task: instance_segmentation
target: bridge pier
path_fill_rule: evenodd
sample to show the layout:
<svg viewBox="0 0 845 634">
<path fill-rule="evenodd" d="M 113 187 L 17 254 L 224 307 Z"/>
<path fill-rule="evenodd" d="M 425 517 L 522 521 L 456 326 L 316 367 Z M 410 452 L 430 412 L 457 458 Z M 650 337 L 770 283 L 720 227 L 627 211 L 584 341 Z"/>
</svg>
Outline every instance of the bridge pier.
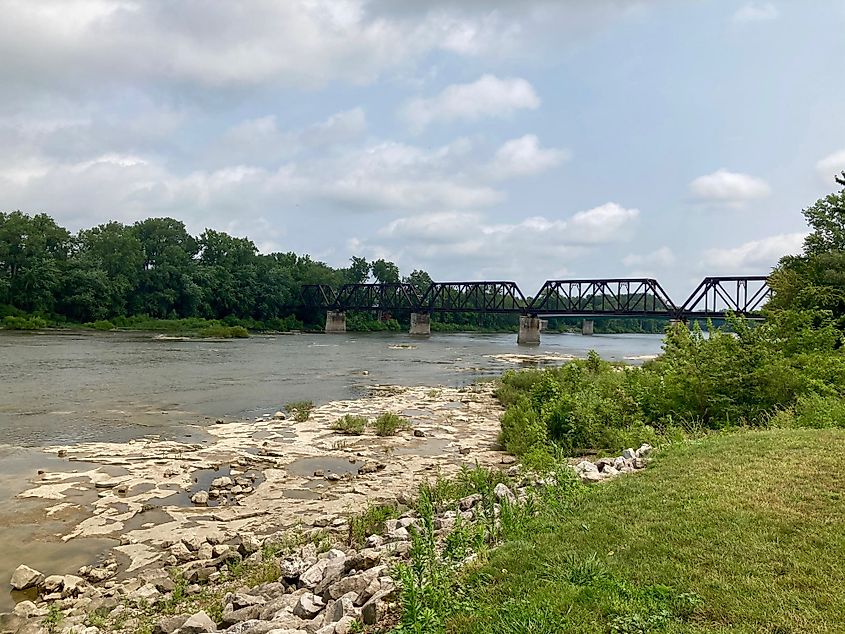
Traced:
<svg viewBox="0 0 845 634">
<path fill-rule="evenodd" d="M 420 313 L 412 312 L 410 316 L 410 325 L 409 334 L 417 336 L 430 336 L 431 332 L 430 325 L 430 313 Z"/>
<path fill-rule="evenodd" d="M 517 341 L 519 345 L 538 345 L 540 342 L 540 334 L 541 320 L 535 316 L 526 316 L 524 315 L 519 317 L 519 332 Z"/>
<path fill-rule="evenodd" d="M 328 310 L 326 316 L 325 333 L 346 333 L 346 313 L 343 311 L 336 311 Z"/>
<path fill-rule="evenodd" d="M 582 323 L 582 335 L 590 336 L 594 334 L 594 321 L 586 319 Z"/>
</svg>

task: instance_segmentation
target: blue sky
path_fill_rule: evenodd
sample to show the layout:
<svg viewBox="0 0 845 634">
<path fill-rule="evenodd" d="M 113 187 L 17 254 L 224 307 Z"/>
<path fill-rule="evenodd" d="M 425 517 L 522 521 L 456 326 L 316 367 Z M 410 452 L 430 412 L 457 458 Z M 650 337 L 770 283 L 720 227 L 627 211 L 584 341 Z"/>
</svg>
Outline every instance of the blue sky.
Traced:
<svg viewBox="0 0 845 634">
<path fill-rule="evenodd" d="M 264 252 L 295 250 L 340 266 L 353 255 L 394 259 L 404 272 L 423 267 L 436 279 L 514 279 L 530 294 L 545 278 L 652 275 L 680 297 L 707 274 L 765 273 L 782 254 L 799 250 L 805 228 L 799 210 L 834 189 L 833 174 L 845 168 L 845 1 L 635 0 L 550 1 L 254 0 L 247 2 L 92 0 L 0 0 L 0 145 L 0 208 L 49 213 L 73 230 L 114 219 L 127 222 L 161 214 L 180 218 L 197 234 L 207 226 L 252 238 Z"/>
</svg>

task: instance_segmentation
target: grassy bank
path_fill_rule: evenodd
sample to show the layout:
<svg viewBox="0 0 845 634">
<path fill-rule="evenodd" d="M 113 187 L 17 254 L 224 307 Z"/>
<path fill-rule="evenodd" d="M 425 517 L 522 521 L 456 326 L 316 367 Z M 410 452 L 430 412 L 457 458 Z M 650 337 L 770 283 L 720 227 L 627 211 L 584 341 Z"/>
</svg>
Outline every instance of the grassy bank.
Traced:
<svg viewBox="0 0 845 634">
<path fill-rule="evenodd" d="M 663 451 L 645 472 L 600 485 L 573 499 L 567 511 L 544 512 L 525 524 L 491 555 L 487 564 L 459 581 L 470 601 L 447 621 L 447 631 L 457 633 L 575 632 L 616 633 L 667 632 L 767 632 L 772 634 L 845 631 L 845 576 L 841 563 L 845 554 L 845 473 L 838 467 L 845 448 L 845 430 L 774 430 L 732 433 L 674 445 Z"/>
</svg>

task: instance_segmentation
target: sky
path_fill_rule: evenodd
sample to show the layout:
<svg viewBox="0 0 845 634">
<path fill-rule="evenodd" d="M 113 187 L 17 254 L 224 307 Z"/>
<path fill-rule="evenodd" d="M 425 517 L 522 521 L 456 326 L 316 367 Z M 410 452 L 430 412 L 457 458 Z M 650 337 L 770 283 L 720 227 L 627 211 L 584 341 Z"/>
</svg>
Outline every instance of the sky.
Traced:
<svg viewBox="0 0 845 634">
<path fill-rule="evenodd" d="M 673 296 L 687 293 L 706 275 L 767 273 L 783 254 L 799 252 L 806 229 L 800 210 L 836 188 L 832 176 L 845 168 L 845 0 L 461 0 L 218 0 L 0 0 L 0 209 L 49 214 L 73 231 L 113 220 L 129 223 L 155 215 L 180 218 L 194 235 L 211 228 L 251 238 L 262 252 L 293 251 L 342 267 L 353 255 L 394 260 L 402 270 L 425 269 L 436 280 L 514 280 L 530 295 L 547 279 L 655 276 Z"/>
</svg>

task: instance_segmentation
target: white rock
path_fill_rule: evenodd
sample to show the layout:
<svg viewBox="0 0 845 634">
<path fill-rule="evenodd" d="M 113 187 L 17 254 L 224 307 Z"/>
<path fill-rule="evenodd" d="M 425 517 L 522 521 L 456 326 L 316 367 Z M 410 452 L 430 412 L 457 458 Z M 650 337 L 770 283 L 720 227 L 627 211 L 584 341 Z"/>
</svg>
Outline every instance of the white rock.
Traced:
<svg viewBox="0 0 845 634">
<path fill-rule="evenodd" d="M 27 600 L 17 603 L 14 608 L 14 613 L 15 615 L 25 619 L 33 615 L 38 609 L 35 603 Z"/>
<path fill-rule="evenodd" d="M 160 593 L 154 585 L 150 584 L 146 584 L 133 593 L 134 599 L 144 600 L 152 604 L 160 595 Z"/>
<path fill-rule="evenodd" d="M 594 463 L 585 460 L 579 463 L 574 467 L 577 473 L 581 474 L 589 472 L 598 472 L 598 467 Z"/>
<path fill-rule="evenodd" d="M 224 488 L 229 487 L 233 485 L 233 481 L 229 476 L 219 477 L 214 479 L 211 483 L 212 487 L 220 489 L 220 488 Z"/>
<path fill-rule="evenodd" d="M 180 634 L 203 634 L 217 631 L 216 625 L 204 611 L 200 611 L 189 618 L 182 626 L 179 630 Z"/>
<path fill-rule="evenodd" d="M 640 458 L 644 458 L 648 456 L 652 452 L 653 448 L 650 444 L 644 443 L 640 447 L 636 452 L 636 457 Z"/>
<path fill-rule="evenodd" d="M 514 503 L 516 500 L 515 496 L 511 490 L 503 483 L 498 483 L 494 489 L 494 494 L 499 501 L 506 500 L 511 503 Z"/>
<path fill-rule="evenodd" d="M 209 500 L 209 493 L 206 491 L 199 491 L 191 497 L 191 502 L 198 505 L 206 505 Z"/>
<path fill-rule="evenodd" d="M 24 590 L 29 588 L 38 586 L 44 581 L 44 577 L 42 573 L 27 566 L 22 564 L 14 572 L 10 582 L 13 590 Z"/>
<path fill-rule="evenodd" d="M 49 592 L 53 592 L 60 591 L 62 587 L 64 579 L 63 575 L 49 575 L 44 581 L 43 586 L 45 591 Z"/>
<path fill-rule="evenodd" d="M 293 610 L 293 614 L 305 620 L 309 620 L 313 618 L 323 610 L 325 604 L 322 598 L 311 593 L 307 593 L 302 595 Z"/>
</svg>

